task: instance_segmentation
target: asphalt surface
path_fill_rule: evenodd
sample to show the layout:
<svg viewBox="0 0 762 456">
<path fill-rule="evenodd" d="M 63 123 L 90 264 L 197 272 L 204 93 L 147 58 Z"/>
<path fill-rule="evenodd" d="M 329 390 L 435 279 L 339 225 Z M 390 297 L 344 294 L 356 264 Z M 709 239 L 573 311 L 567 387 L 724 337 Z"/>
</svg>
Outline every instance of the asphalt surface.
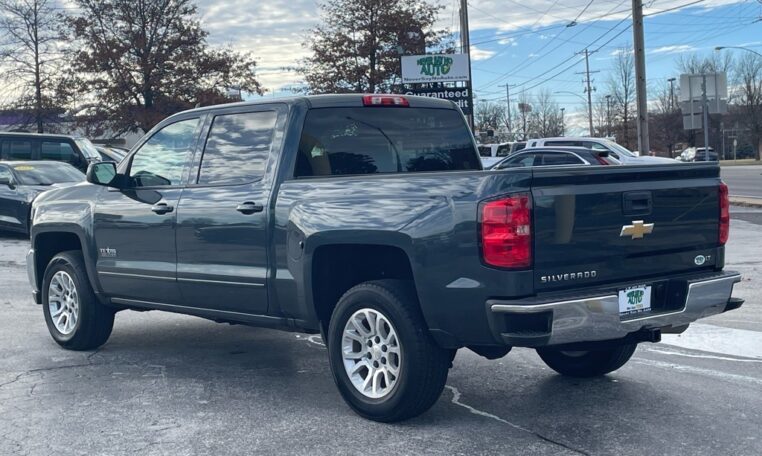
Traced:
<svg viewBox="0 0 762 456">
<path fill-rule="evenodd" d="M 731 196 L 741 196 L 762 198 L 762 166 L 756 165 L 748 166 L 722 166 L 722 179 L 727 183 Z"/>
<path fill-rule="evenodd" d="M 200 319 L 157 312 L 120 312 L 111 340 L 98 351 L 83 353 L 63 351 L 48 336 L 40 307 L 32 303 L 25 275 L 24 256 L 29 243 L 23 238 L 0 235 L 0 432 L 0 455 L 76 455 L 365 454 L 678 455 L 762 455 L 762 292 L 762 247 L 758 241 L 762 223 L 762 211 L 734 208 L 731 238 L 727 254 L 728 269 L 740 270 L 746 277 L 734 293 L 748 302 L 738 311 L 706 319 L 681 336 L 665 336 L 665 343 L 641 345 L 630 363 L 617 372 L 595 380 L 564 379 L 545 367 L 533 350 L 517 349 L 499 361 L 488 361 L 464 349 L 458 353 L 444 394 L 428 414 L 398 425 L 377 424 L 355 416 L 342 401 L 332 382 L 325 350 L 318 337 L 237 326 L 220 325 Z"/>
</svg>

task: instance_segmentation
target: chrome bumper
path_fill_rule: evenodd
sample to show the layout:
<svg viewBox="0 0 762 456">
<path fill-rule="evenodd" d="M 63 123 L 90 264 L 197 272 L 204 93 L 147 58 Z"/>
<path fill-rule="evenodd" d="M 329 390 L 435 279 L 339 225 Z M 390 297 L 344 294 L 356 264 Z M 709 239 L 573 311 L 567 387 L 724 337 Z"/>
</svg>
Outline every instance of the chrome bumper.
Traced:
<svg viewBox="0 0 762 456">
<path fill-rule="evenodd" d="M 504 343 L 521 346 L 539 346 L 619 339 L 642 329 L 673 327 L 685 325 L 702 318 L 721 313 L 725 310 L 731 297 L 734 284 L 741 281 L 740 273 L 726 272 L 708 279 L 688 280 L 688 290 L 684 305 L 681 309 L 646 315 L 629 319 L 620 317 L 617 293 L 570 300 L 528 305 L 519 305 L 494 300 L 487 302 L 494 316 L 507 316 L 550 315 L 549 333 L 520 331 L 515 334 L 498 332 Z"/>
</svg>

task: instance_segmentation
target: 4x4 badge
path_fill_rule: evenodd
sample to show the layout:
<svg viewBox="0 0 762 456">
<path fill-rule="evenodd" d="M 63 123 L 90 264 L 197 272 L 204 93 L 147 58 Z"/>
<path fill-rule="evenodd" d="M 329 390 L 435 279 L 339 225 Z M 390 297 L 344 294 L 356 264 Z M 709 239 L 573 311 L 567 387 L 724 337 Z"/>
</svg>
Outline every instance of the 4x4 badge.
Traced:
<svg viewBox="0 0 762 456">
<path fill-rule="evenodd" d="M 641 220 L 637 221 L 633 221 L 631 225 L 624 225 L 621 230 L 620 237 L 631 236 L 632 239 L 643 239 L 645 234 L 650 234 L 653 232 L 655 224 L 646 224 Z"/>
</svg>

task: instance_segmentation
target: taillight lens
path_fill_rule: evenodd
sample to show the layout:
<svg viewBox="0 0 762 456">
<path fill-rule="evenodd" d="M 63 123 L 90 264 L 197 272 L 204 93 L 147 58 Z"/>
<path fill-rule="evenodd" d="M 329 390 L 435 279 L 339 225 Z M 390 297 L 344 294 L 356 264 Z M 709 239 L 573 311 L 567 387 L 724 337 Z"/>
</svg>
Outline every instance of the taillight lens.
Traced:
<svg viewBox="0 0 762 456">
<path fill-rule="evenodd" d="M 728 187 L 725 183 L 721 182 L 719 188 L 719 201 L 720 211 L 719 234 L 719 242 L 722 246 L 727 243 L 729 237 L 730 225 L 730 210 L 729 191 Z"/>
<path fill-rule="evenodd" d="M 363 102 L 364 106 L 382 106 L 405 107 L 409 107 L 409 101 L 405 97 L 392 95 L 367 95 L 363 97 Z"/>
<path fill-rule="evenodd" d="M 521 193 L 497 200 L 481 203 L 481 238 L 483 259 L 486 264 L 497 267 L 515 269 L 530 268 L 532 260 L 531 198 L 529 194 Z"/>
</svg>

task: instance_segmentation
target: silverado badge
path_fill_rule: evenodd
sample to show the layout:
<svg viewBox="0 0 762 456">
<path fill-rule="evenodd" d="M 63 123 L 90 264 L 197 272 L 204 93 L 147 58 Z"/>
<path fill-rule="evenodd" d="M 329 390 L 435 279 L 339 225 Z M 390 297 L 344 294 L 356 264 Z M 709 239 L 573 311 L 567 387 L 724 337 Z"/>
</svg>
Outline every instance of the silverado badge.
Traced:
<svg viewBox="0 0 762 456">
<path fill-rule="evenodd" d="M 643 239 L 645 234 L 651 234 L 654 229 L 654 223 L 646 224 L 641 220 L 639 221 L 633 221 L 631 225 L 627 225 L 623 226 L 619 237 L 631 236 L 632 239 Z"/>
</svg>

